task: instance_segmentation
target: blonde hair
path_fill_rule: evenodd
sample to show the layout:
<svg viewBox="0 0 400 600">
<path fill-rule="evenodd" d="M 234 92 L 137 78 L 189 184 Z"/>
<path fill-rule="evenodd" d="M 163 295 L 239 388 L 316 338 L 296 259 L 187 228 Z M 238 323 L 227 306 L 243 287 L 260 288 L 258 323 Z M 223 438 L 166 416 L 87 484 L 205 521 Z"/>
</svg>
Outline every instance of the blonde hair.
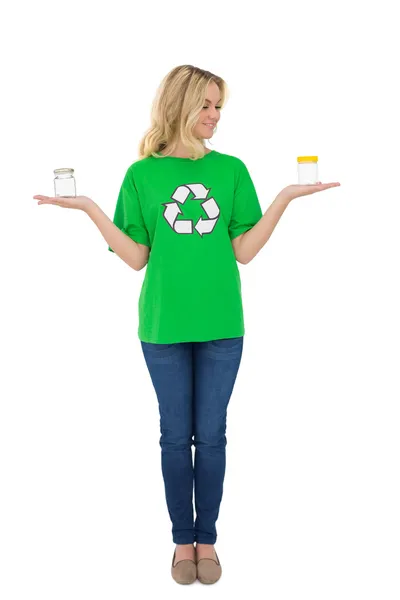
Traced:
<svg viewBox="0 0 400 600">
<path fill-rule="evenodd" d="M 220 77 L 210 72 L 191 65 L 182 65 L 172 69 L 163 79 L 158 89 L 152 105 L 151 114 L 151 124 L 139 144 L 139 159 L 145 158 L 152 155 L 158 158 L 163 157 L 157 154 L 167 146 L 173 152 L 178 142 L 181 141 L 190 150 L 190 157 L 194 160 L 204 157 L 205 143 L 193 134 L 193 130 L 197 122 L 200 112 L 203 107 L 206 95 L 207 87 L 210 82 L 215 82 L 220 91 L 221 107 L 225 104 L 228 94 L 228 89 L 225 81 Z"/>
</svg>

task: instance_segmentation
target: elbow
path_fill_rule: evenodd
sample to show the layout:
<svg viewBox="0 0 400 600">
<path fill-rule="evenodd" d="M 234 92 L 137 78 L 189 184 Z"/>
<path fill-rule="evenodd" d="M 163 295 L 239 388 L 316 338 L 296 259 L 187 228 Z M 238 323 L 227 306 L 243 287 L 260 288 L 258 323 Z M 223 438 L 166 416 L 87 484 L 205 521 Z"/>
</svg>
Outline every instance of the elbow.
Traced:
<svg viewBox="0 0 400 600">
<path fill-rule="evenodd" d="M 235 258 L 238 263 L 242 264 L 246 264 L 246 262 L 242 257 L 237 254 L 235 254 Z"/>
<path fill-rule="evenodd" d="M 135 267 L 133 268 L 137 271 L 140 271 L 147 265 L 148 261 L 149 260 L 146 260 Z"/>
<path fill-rule="evenodd" d="M 244 257 L 237 257 L 238 262 L 241 264 L 245 265 L 249 263 L 251 259 L 247 259 Z"/>
<path fill-rule="evenodd" d="M 137 263 L 135 269 L 137 271 L 141 271 L 147 264 L 149 260 L 150 254 L 150 247 L 140 244 L 139 245 L 140 251 L 138 256 L 136 257 L 137 259 Z"/>
<path fill-rule="evenodd" d="M 253 260 L 254 256 L 252 257 L 242 257 L 242 261 L 240 262 L 244 265 L 247 265 L 248 264 Z"/>
</svg>

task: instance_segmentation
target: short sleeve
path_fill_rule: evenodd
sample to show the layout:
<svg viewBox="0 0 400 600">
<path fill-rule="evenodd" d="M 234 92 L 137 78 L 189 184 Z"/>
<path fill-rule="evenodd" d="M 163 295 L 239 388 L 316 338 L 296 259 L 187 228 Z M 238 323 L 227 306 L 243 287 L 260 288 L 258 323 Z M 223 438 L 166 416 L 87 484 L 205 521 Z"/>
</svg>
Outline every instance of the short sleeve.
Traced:
<svg viewBox="0 0 400 600">
<path fill-rule="evenodd" d="M 151 247 L 148 230 L 145 225 L 141 207 L 131 168 L 129 167 L 122 182 L 117 200 L 113 221 L 116 226 L 132 239 L 137 242 L 145 245 Z M 109 251 L 114 252 L 110 246 L 107 247 Z"/>
<path fill-rule="evenodd" d="M 246 166 L 240 159 L 235 177 L 235 186 L 232 213 L 228 229 L 231 240 L 252 228 L 261 218 L 263 214 L 253 182 Z"/>
</svg>

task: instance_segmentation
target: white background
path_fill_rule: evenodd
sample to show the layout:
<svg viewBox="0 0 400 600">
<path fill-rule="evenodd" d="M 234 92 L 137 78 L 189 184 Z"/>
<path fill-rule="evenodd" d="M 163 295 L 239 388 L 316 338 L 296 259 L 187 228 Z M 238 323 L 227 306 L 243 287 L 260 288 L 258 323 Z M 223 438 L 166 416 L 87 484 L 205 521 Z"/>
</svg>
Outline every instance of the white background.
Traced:
<svg viewBox="0 0 400 600">
<path fill-rule="evenodd" d="M 399 153 L 398 30 L 393 3 L 326 2 L 232 3 L 37 2 L 1 8 L 2 95 L 1 118 L 2 365 L 0 431 L 0 563 L 0 595 L 3 600 L 174 598 L 202 595 L 297 600 L 398 599 L 400 595 L 399 380 Z M 85 212 L 36 203 L 33 194 L 54 195 L 53 168 L 74 167 L 78 193 L 92 197 L 112 219 L 119 188 L 127 168 L 137 159 L 138 142 L 149 124 L 151 103 L 160 80 L 171 68 L 187 62 L 216 73 L 227 81 L 231 95 L 209 147 L 241 158 L 250 170 L 264 213 L 282 188 L 297 181 L 297 155 L 318 154 L 321 182 L 339 181 L 342 186 L 293 200 L 269 240 L 250 264 L 240 265 L 246 328 L 242 361 L 228 410 L 227 465 L 216 547 L 224 572 L 216 586 L 178 586 L 170 576 L 173 546 L 161 472 L 158 405 L 137 335 L 137 303 L 145 271 L 135 272 L 108 250 L 105 240 Z"/>
</svg>

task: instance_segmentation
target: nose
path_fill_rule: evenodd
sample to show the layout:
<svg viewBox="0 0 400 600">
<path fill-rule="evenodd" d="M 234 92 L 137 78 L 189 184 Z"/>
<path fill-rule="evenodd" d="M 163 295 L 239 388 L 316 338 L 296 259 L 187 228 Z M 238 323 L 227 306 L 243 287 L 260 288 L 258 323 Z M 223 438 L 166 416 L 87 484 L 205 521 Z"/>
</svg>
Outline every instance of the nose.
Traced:
<svg viewBox="0 0 400 600">
<path fill-rule="evenodd" d="M 218 110 L 211 107 L 209 107 L 208 113 L 208 117 L 209 117 L 211 121 L 217 121 L 218 119 Z"/>
</svg>

